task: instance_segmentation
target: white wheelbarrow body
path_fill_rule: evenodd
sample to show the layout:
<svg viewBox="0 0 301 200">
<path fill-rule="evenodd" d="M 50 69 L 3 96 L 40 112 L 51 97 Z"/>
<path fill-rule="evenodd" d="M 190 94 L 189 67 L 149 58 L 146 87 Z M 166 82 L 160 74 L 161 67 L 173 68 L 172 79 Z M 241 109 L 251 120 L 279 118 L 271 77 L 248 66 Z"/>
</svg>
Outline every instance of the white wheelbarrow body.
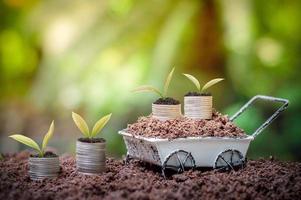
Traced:
<svg viewBox="0 0 301 200">
<path fill-rule="evenodd" d="M 250 143 L 253 139 L 253 137 L 249 136 L 245 138 L 237 138 L 215 137 L 193 137 L 173 139 L 173 140 L 153 138 L 149 138 L 133 136 L 123 131 L 118 132 L 123 136 L 129 154 L 132 158 L 136 158 L 140 160 L 146 161 L 150 163 L 162 166 L 166 158 L 173 152 L 180 150 L 190 152 L 195 161 L 196 167 L 214 167 L 215 161 L 219 154 L 226 150 L 233 149 L 238 150 L 245 157 Z"/>
<path fill-rule="evenodd" d="M 172 140 L 156 138 L 149 138 L 138 136 L 134 136 L 126 132 L 126 129 L 118 132 L 123 136 L 127 149 L 127 158 L 134 158 L 154 164 L 162 167 L 162 172 L 165 177 L 165 169 L 173 169 L 179 172 L 183 171 L 187 168 L 202 167 L 210 167 L 222 169 L 225 168 L 230 169 L 239 166 L 243 166 L 250 143 L 262 131 L 283 111 L 287 108 L 289 102 L 285 99 L 260 95 L 255 96 L 248 102 L 235 114 L 230 119 L 231 121 L 235 120 L 238 116 L 246 110 L 255 100 L 259 99 L 282 103 L 283 105 L 265 122 L 251 135 L 244 138 L 212 137 L 192 137 L 172 139 Z"/>
</svg>

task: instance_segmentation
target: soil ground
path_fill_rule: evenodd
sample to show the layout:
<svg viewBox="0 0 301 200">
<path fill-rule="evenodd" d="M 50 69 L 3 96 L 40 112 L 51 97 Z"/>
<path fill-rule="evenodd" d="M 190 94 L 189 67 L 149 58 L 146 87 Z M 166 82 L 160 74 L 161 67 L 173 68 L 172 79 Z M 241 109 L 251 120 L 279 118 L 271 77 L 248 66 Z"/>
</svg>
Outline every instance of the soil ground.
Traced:
<svg viewBox="0 0 301 200">
<path fill-rule="evenodd" d="M 245 168 L 237 171 L 225 172 L 219 172 L 215 170 L 195 170 L 173 175 L 166 180 L 162 177 L 158 168 L 138 161 L 133 160 L 126 166 L 122 160 L 107 159 L 107 171 L 101 175 L 90 176 L 79 174 L 76 170 L 74 157 L 70 156 L 61 156 L 61 162 L 62 170 L 58 178 L 35 182 L 30 180 L 28 173 L 27 159 L 30 153 L 22 152 L 21 153 L 4 157 L 0 162 L 0 199 L 10 200 L 11 199 L 161 199 L 159 200 L 168 199 L 301 199 L 301 163 L 293 162 L 283 162 L 272 159 L 264 159 L 253 161 L 248 161 Z"/>
</svg>

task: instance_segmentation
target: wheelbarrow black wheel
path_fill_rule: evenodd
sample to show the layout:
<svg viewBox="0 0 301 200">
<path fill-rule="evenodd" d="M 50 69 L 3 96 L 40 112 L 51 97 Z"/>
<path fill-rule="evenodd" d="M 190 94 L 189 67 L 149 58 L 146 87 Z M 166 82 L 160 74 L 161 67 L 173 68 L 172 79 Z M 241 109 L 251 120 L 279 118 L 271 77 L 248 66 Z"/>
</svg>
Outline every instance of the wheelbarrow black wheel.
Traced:
<svg viewBox="0 0 301 200">
<path fill-rule="evenodd" d="M 193 157 L 190 152 L 187 152 L 183 150 L 177 150 L 168 155 L 164 161 L 162 167 L 162 174 L 166 179 L 166 172 L 169 171 L 173 171 L 179 173 L 181 173 L 186 170 L 195 168 L 195 161 Z"/>
<path fill-rule="evenodd" d="M 132 159 L 128 153 L 127 153 L 124 159 L 124 164 L 127 165 L 128 165 L 131 159 Z"/>
<path fill-rule="evenodd" d="M 217 156 L 214 167 L 215 169 L 228 171 L 229 170 L 234 170 L 239 168 L 243 168 L 245 165 L 246 160 L 240 151 L 232 149 L 231 149 L 224 151 Z"/>
</svg>

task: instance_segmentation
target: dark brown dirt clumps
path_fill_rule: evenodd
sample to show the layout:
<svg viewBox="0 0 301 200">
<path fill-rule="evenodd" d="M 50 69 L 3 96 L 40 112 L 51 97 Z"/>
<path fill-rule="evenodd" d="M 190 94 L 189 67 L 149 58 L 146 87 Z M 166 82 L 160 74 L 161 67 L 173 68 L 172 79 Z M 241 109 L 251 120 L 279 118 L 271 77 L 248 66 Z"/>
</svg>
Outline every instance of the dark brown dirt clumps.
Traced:
<svg viewBox="0 0 301 200">
<path fill-rule="evenodd" d="M 92 143 L 102 143 L 106 142 L 105 139 L 101 138 L 80 138 L 77 140 L 81 142 Z"/>
<path fill-rule="evenodd" d="M 46 152 L 45 152 L 43 157 L 46 158 L 54 157 L 58 157 L 58 155 L 52 152 L 48 151 Z M 34 157 L 39 157 L 39 155 L 37 154 L 32 154 L 29 156 Z"/>
<path fill-rule="evenodd" d="M 192 137 L 201 136 L 207 137 L 211 136 L 218 137 L 245 137 L 247 136 L 244 131 L 231 122 L 230 122 L 228 117 L 217 112 L 213 112 L 212 120 L 195 120 L 183 117 L 171 120 L 161 121 L 150 116 L 146 117 L 140 117 L 136 123 L 129 124 L 127 128 L 127 132 L 137 136 L 152 137 L 173 139 L 178 138 Z"/>
<path fill-rule="evenodd" d="M 272 160 L 268 160 L 248 161 L 245 168 L 237 171 L 225 172 L 219 172 L 214 170 L 206 171 L 196 170 L 174 175 L 165 181 L 161 175 L 159 170 L 154 170 L 153 166 L 145 164 L 141 162 L 132 160 L 128 165 L 124 165 L 123 161 L 108 159 L 106 172 L 101 175 L 90 176 L 80 174 L 76 171 L 74 158 L 69 156 L 62 157 L 61 162 L 62 170 L 58 178 L 41 181 L 31 181 L 28 174 L 28 168 L 27 159 L 29 154 L 24 152 L 19 154 L 7 157 L 0 161 L 0 199 L 10 200 L 21 199 L 27 200 L 42 199 L 134 199 L 152 199 L 156 200 L 173 199 L 300 199 L 301 195 L 301 163 L 293 162 L 283 162 Z"/>
<path fill-rule="evenodd" d="M 186 96 L 212 96 L 211 93 L 205 93 L 193 92 L 189 92 L 184 95 Z"/>
<path fill-rule="evenodd" d="M 179 101 L 169 97 L 165 97 L 167 98 L 160 98 L 155 101 L 154 104 L 171 105 L 177 105 L 181 103 Z"/>
</svg>

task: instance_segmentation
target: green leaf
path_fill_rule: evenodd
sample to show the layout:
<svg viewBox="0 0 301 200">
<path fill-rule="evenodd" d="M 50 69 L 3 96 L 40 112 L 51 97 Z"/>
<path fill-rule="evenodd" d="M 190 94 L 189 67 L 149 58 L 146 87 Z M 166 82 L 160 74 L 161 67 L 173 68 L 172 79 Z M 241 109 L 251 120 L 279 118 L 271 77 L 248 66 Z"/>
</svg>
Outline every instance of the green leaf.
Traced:
<svg viewBox="0 0 301 200">
<path fill-rule="evenodd" d="M 200 91 L 200 84 L 198 80 L 193 76 L 189 74 L 182 74 L 184 75 L 196 86 L 199 91 Z"/>
<path fill-rule="evenodd" d="M 169 73 L 165 82 L 164 87 L 163 96 L 166 97 L 169 86 L 173 75 L 173 73 L 175 69 L 176 68 L 173 68 L 170 73 Z"/>
<path fill-rule="evenodd" d="M 53 135 L 54 129 L 54 121 L 52 121 L 52 122 L 47 133 L 46 134 L 43 139 L 42 146 L 42 152 L 44 153 L 46 149 L 48 143 L 50 139 Z"/>
<path fill-rule="evenodd" d="M 201 91 L 203 91 L 214 85 L 223 80 L 225 79 L 222 78 L 218 78 L 214 79 L 206 83 L 203 87 Z"/>
<path fill-rule="evenodd" d="M 152 86 L 147 85 L 143 85 L 143 86 L 138 87 L 131 91 L 134 92 L 153 92 L 157 94 L 161 97 L 163 97 L 162 93 L 157 89 Z"/>
<path fill-rule="evenodd" d="M 95 137 L 104 127 L 110 119 L 112 114 L 112 113 L 109 114 L 103 117 L 95 123 L 95 124 L 92 131 L 91 136 L 91 137 Z"/>
<path fill-rule="evenodd" d="M 72 112 L 72 116 L 73 120 L 74 121 L 76 125 L 83 134 L 85 137 L 89 137 L 90 136 L 89 131 L 90 133 L 87 123 L 85 121 L 79 114 Z"/>
<path fill-rule="evenodd" d="M 43 154 L 39 146 L 35 141 L 28 137 L 18 134 L 16 134 L 9 136 L 9 137 L 15 140 L 32 148 L 39 152 L 40 155 L 43 156 Z"/>
</svg>

